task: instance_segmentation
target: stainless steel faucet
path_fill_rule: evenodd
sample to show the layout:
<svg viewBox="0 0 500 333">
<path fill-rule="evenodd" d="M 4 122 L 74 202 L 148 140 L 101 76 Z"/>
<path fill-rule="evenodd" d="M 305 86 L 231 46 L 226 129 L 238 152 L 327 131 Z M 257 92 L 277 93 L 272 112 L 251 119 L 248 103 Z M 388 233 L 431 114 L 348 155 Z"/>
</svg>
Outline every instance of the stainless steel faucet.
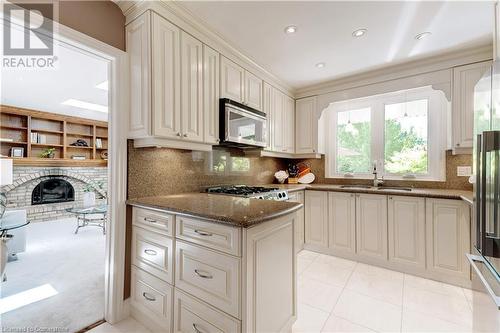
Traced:
<svg viewBox="0 0 500 333">
<path fill-rule="evenodd" d="M 373 174 L 374 176 L 373 181 L 373 185 L 374 187 L 378 187 L 384 184 L 383 176 L 382 175 L 382 179 L 378 179 L 377 166 L 377 161 L 374 161 L 373 166 Z"/>
</svg>

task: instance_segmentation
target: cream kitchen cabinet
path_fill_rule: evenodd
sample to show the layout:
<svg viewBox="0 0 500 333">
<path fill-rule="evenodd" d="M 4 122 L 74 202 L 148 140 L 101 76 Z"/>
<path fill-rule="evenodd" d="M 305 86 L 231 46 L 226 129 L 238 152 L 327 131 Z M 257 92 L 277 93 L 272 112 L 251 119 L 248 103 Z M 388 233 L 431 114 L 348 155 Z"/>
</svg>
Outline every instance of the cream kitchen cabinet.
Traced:
<svg viewBox="0 0 500 333">
<path fill-rule="evenodd" d="M 491 65 L 491 61 L 487 61 L 456 67 L 453 70 L 452 110 L 452 122 L 453 128 L 452 132 L 453 148 L 457 151 L 471 152 L 473 141 L 474 109 L 474 88 L 478 81 Z"/>
<path fill-rule="evenodd" d="M 219 53 L 212 49 L 206 45 L 203 45 L 203 93 L 204 121 L 204 141 L 207 143 L 215 144 L 219 143 L 219 82 L 220 68 Z"/>
<path fill-rule="evenodd" d="M 388 256 L 387 235 L 387 198 L 385 195 L 371 194 L 356 194 L 356 235 L 357 255 L 365 258 L 386 261 Z"/>
<path fill-rule="evenodd" d="M 283 119 L 284 151 L 286 153 L 295 153 L 295 103 L 293 99 L 285 95 L 284 98 L 284 106 L 283 113 L 284 119 Z"/>
<path fill-rule="evenodd" d="M 304 223 L 305 219 L 304 217 L 305 211 L 303 207 L 297 211 L 296 228 L 295 232 L 296 238 L 296 253 L 303 249 L 304 241 L 304 230 L 305 226 Z M 296 192 L 289 192 L 288 197 L 288 201 L 298 202 L 304 204 L 304 191 L 298 191 Z"/>
<path fill-rule="evenodd" d="M 328 247 L 336 253 L 343 253 L 349 255 L 355 254 L 356 250 L 356 198 L 354 193 L 330 192 L 328 194 Z"/>
<path fill-rule="evenodd" d="M 221 55 L 220 60 L 220 93 L 222 98 L 228 98 L 258 110 L 261 111 L 264 109 L 264 99 L 263 97 L 264 91 L 263 87 L 264 83 L 262 79 L 251 73 L 232 61 Z"/>
<path fill-rule="evenodd" d="M 295 153 L 300 154 L 317 153 L 324 154 L 324 141 L 323 120 L 319 121 L 316 111 L 317 106 L 316 101 L 316 97 L 310 97 L 297 100 L 295 106 L 295 115 L 296 119 L 295 128 Z"/>
<path fill-rule="evenodd" d="M 465 256 L 466 253 L 470 253 L 470 210 L 466 203 L 459 200 L 431 199 L 426 199 L 426 235 L 427 257 L 427 268 L 430 272 L 458 279 L 470 279 L 470 266 Z"/>
<path fill-rule="evenodd" d="M 272 125 L 268 132 L 272 137 L 272 151 L 279 152 L 283 152 L 285 149 L 285 142 L 284 127 L 285 113 L 284 111 L 285 95 L 278 90 L 273 88 L 271 94 L 271 109 Z"/>
<path fill-rule="evenodd" d="M 388 196 L 388 232 L 389 260 L 396 265 L 401 265 L 411 269 L 425 269 L 425 198 L 402 196 Z"/>
<path fill-rule="evenodd" d="M 328 192 L 324 191 L 306 191 L 305 196 L 305 244 L 323 247 L 328 247 Z"/>
<path fill-rule="evenodd" d="M 292 154 L 295 152 L 295 110 L 294 100 L 277 89 L 271 86 L 266 85 L 265 92 L 265 99 L 264 103 L 268 109 L 266 113 L 270 120 L 269 122 L 270 126 L 268 131 L 271 144 L 269 150 L 279 153 Z"/>
<path fill-rule="evenodd" d="M 273 105 L 273 100 L 272 102 L 274 88 L 270 85 L 264 81 L 263 92 L 264 104 L 263 112 L 266 113 L 266 117 L 267 139 L 267 145 L 264 149 L 268 151 L 272 151 L 274 142 L 273 131 L 273 118 L 274 116 L 272 111 Z"/>
</svg>

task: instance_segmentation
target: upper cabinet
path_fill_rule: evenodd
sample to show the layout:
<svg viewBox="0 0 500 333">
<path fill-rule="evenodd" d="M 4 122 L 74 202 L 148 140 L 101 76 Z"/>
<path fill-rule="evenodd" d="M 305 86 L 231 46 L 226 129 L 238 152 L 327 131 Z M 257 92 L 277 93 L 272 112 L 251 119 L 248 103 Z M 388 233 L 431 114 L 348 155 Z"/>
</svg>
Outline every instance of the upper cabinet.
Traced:
<svg viewBox="0 0 500 333">
<path fill-rule="evenodd" d="M 453 148 L 458 151 L 470 152 L 473 142 L 474 110 L 474 90 L 475 86 L 479 80 L 491 65 L 491 61 L 487 61 L 456 67 L 453 70 L 453 83 L 452 106 L 452 114 L 453 132 L 452 130 Z"/>
<path fill-rule="evenodd" d="M 258 110 L 261 111 L 264 109 L 264 100 L 263 95 L 264 91 L 263 87 L 264 83 L 263 80 L 254 75 L 232 61 L 222 56 L 221 57 L 220 63 L 221 69 L 220 92 L 222 98 L 228 98 Z"/>
<path fill-rule="evenodd" d="M 295 153 L 295 103 L 294 99 L 290 98 L 291 97 L 284 95 L 284 104 L 283 115 L 284 117 L 283 122 L 284 148 L 284 152 L 289 153 Z"/>
<path fill-rule="evenodd" d="M 219 53 L 207 46 L 203 44 L 203 81 L 204 103 L 203 105 L 205 114 L 204 123 L 204 132 L 205 142 L 213 144 L 217 144 L 219 141 L 219 75 Z"/>
<path fill-rule="evenodd" d="M 323 126 L 320 126 L 320 120 L 317 115 L 316 110 L 317 106 L 316 97 L 310 97 L 297 100 L 296 102 L 295 115 L 296 120 L 295 125 L 295 140 L 296 138 L 295 151 L 297 154 L 320 153 L 324 153 L 323 140 Z"/>
</svg>

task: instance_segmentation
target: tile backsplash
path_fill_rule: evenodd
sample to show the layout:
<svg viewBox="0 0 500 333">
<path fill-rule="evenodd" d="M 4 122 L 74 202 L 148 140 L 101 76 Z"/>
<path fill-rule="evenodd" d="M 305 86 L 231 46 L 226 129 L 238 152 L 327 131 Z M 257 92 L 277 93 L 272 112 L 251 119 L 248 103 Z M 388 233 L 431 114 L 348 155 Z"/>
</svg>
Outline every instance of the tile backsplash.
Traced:
<svg viewBox="0 0 500 333">
<path fill-rule="evenodd" d="M 202 152 L 163 148 L 145 148 L 135 149 L 129 140 L 128 149 L 128 198 L 135 198 L 197 191 L 206 186 L 225 184 L 244 184 L 248 185 L 269 184 L 275 182 L 274 173 L 278 170 L 285 170 L 289 163 L 300 161 L 269 158 L 243 156 L 239 150 L 215 150 L 211 152 Z M 472 186 L 468 181 L 468 177 L 460 177 L 456 175 L 458 166 L 472 166 L 472 155 L 453 155 L 448 151 L 446 157 L 447 177 L 445 182 L 415 181 L 386 181 L 387 186 L 411 186 L 425 188 L 472 190 Z M 371 180 L 354 180 L 325 178 L 325 167 L 324 158 L 318 159 L 304 160 L 311 168 L 316 177 L 315 183 L 332 184 L 369 184 Z"/>
</svg>

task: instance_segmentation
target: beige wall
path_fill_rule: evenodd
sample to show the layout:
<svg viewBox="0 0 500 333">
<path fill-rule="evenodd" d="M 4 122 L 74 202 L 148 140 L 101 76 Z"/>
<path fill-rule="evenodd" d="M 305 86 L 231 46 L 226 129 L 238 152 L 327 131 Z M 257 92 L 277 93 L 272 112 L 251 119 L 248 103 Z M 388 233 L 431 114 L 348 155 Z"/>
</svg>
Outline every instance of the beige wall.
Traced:
<svg viewBox="0 0 500 333">
<path fill-rule="evenodd" d="M 64 0 L 58 1 L 59 7 L 59 15 L 55 18 L 59 23 L 90 36 L 103 42 L 122 50 L 125 50 L 125 18 L 119 7 L 113 2 L 109 0 L 95 1 Z M 42 6 L 38 8 L 44 16 L 52 18 L 52 15 L 46 10 L 52 10 Z M 22 2 L 17 5 L 23 6 Z"/>
</svg>

